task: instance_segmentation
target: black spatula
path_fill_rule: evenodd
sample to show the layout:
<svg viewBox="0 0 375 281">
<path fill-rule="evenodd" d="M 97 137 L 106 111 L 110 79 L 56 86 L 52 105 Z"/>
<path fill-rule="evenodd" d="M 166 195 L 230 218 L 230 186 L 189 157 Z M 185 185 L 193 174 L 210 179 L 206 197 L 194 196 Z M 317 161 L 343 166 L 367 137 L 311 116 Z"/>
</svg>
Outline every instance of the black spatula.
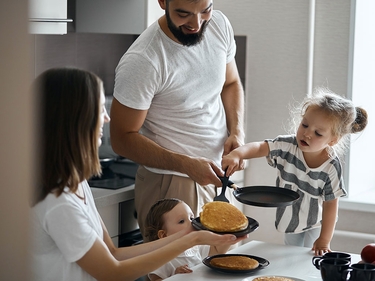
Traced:
<svg viewBox="0 0 375 281">
<path fill-rule="evenodd" d="M 225 193 L 228 183 L 229 179 L 230 178 L 226 176 L 226 170 L 224 176 L 224 177 L 221 178 L 222 184 L 222 189 L 221 194 L 215 197 L 214 197 L 213 201 L 219 201 L 228 202 L 229 204 L 229 200 L 226 198 Z"/>
</svg>

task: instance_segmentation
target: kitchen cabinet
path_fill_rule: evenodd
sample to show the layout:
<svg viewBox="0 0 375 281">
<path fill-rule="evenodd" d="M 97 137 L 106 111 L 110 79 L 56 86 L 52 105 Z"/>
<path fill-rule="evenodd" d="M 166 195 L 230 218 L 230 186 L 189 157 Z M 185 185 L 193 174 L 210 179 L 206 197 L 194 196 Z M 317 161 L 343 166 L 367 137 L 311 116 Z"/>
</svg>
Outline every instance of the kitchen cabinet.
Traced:
<svg viewBox="0 0 375 281">
<path fill-rule="evenodd" d="M 136 219 L 134 215 L 135 210 L 134 203 L 134 199 L 104 206 L 98 206 L 97 209 L 102 219 L 113 242 L 115 246 L 120 246 L 120 238 L 128 233 L 132 232 L 137 231 L 139 227 Z"/>
<path fill-rule="evenodd" d="M 136 220 L 134 217 L 134 184 L 120 189 L 107 189 L 90 187 L 91 189 L 97 209 L 104 223 L 115 246 L 119 245 L 119 235 L 139 228 Z"/>
<path fill-rule="evenodd" d="M 76 32 L 103 33 L 132 34 L 140 34 L 151 24 L 164 14 L 164 12 L 160 7 L 157 0 L 76 0 L 76 13 L 75 26 Z"/>
<path fill-rule="evenodd" d="M 29 33 L 34 34 L 67 34 L 67 23 L 72 21 L 71 19 L 67 19 L 67 0 L 29 0 Z"/>
<path fill-rule="evenodd" d="M 117 204 L 113 204 L 115 205 L 110 205 L 101 207 L 97 207 L 97 209 L 104 223 L 111 238 L 113 242 L 117 247 L 118 243 L 119 225 L 119 205 Z"/>
</svg>

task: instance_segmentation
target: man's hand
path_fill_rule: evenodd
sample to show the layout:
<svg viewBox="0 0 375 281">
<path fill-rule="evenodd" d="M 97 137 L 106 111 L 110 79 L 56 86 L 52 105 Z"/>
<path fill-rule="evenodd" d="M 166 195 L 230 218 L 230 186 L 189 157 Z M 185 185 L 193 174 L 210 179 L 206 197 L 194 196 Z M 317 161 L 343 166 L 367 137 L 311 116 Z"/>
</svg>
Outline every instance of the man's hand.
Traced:
<svg viewBox="0 0 375 281">
<path fill-rule="evenodd" d="M 224 173 L 222 169 L 213 162 L 213 161 L 206 158 L 190 157 L 189 160 L 184 163 L 184 168 L 187 175 L 194 181 L 201 185 L 213 184 L 216 186 L 221 186 L 222 183 L 219 177 L 223 177 Z"/>
</svg>

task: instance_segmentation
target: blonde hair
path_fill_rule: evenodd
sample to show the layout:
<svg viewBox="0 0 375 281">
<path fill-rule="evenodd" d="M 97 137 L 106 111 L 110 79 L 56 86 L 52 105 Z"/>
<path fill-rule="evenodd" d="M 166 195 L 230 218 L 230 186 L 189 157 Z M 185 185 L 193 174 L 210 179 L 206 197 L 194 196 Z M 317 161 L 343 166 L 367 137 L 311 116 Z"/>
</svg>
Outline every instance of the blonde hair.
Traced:
<svg viewBox="0 0 375 281">
<path fill-rule="evenodd" d="M 368 121 L 366 110 L 360 107 L 355 107 L 352 101 L 334 93 L 326 88 L 316 88 L 311 96 L 307 96 L 302 103 L 291 109 L 291 133 L 295 133 L 297 130 L 303 117 L 308 109 L 312 107 L 319 109 L 326 113 L 329 117 L 332 124 L 332 134 L 338 138 L 338 142 L 332 147 L 328 147 L 328 152 L 331 157 L 333 156 L 333 148 L 339 157 L 343 156 L 349 146 L 350 140 L 350 134 L 360 132 L 364 130 Z"/>
</svg>

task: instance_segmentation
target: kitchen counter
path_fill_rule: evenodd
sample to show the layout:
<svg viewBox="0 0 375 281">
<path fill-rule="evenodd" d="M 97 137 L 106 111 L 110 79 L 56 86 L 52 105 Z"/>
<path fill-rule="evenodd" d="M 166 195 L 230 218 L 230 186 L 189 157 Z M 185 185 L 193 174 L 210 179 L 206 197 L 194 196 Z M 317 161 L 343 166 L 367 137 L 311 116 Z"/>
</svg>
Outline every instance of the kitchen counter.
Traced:
<svg viewBox="0 0 375 281">
<path fill-rule="evenodd" d="M 268 260 L 270 264 L 264 268 L 249 274 L 239 274 L 221 273 L 210 268 L 202 263 L 192 268 L 193 272 L 186 274 L 177 274 L 163 280 L 174 281 L 179 281 L 214 280 L 250 281 L 259 276 L 283 276 L 291 278 L 299 278 L 295 280 L 315 281 L 322 280 L 320 273 L 312 263 L 313 252 L 308 248 L 292 246 L 256 241 L 252 241 L 235 248 L 227 253 L 240 254 L 246 254 L 261 257 Z M 351 253 L 352 263 L 356 263 L 361 260 L 360 255 Z"/>
<path fill-rule="evenodd" d="M 134 184 L 133 184 L 126 187 L 121 188 L 113 190 L 114 189 L 109 189 L 97 188 L 91 187 L 91 189 L 97 208 L 106 207 L 112 205 L 118 204 L 122 202 L 134 199 Z"/>
<path fill-rule="evenodd" d="M 113 205 L 118 205 L 119 203 L 134 199 L 134 185 L 136 172 L 139 165 L 127 159 L 117 159 L 117 160 L 109 162 L 109 165 L 102 169 L 102 174 L 100 178 L 93 178 L 88 181 L 92 191 L 97 208 L 107 207 Z"/>
</svg>

